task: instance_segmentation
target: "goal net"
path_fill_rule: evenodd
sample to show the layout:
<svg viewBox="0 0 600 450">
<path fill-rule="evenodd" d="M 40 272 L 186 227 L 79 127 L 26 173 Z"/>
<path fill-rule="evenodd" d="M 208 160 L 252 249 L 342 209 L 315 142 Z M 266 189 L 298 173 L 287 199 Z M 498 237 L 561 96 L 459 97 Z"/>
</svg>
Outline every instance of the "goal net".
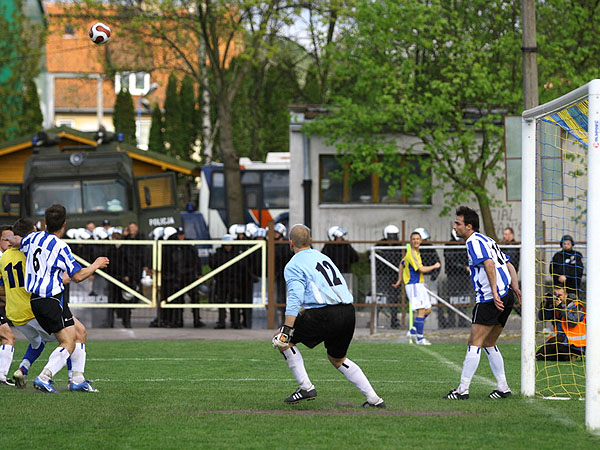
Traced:
<svg viewBox="0 0 600 450">
<path fill-rule="evenodd" d="M 537 395 L 546 398 L 563 399 L 586 398 L 586 422 L 590 428 L 600 429 L 600 405 L 599 360 L 597 337 L 600 289 L 600 228 L 600 156 L 600 80 L 595 80 L 564 96 L 523 113 L 522 158 L 522 236 L 523 242 L 521 263 L 523 299 L 522 370 L 522 393 L 527 396 Z"/>
</svg>

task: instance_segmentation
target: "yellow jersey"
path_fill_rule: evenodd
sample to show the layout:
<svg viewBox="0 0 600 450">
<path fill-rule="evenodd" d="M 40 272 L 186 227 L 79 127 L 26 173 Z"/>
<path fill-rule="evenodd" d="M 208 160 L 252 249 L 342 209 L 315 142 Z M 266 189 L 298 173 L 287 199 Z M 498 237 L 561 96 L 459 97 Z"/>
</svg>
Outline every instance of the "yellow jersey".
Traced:
<svg viewBox="0 0 600 450">
<path fill-rule="evenodd" d="M 413 250 L 411 251 L 407 251 L 405 256 L 402 260 L 403 268 L 403 280 L 404 284 L 424 283 L 424 278 L 423 274 L 417 269 L 423 265 L 422 262 L 420 252 Z M 413 259 L 413 252 L 415 257 Z"/>
<path fill-rule="evenodd" d="M 31 294 L 25 290 L 25 274 L 26 258 L 24 254 L 16 248 L 11 248 L 4 252 L 0 258 L 0 283 L 5 287 L 6 301 L 6 317 L 15 325 L 24 325 L 34 318 L 30 303 Z"/>
</svg>

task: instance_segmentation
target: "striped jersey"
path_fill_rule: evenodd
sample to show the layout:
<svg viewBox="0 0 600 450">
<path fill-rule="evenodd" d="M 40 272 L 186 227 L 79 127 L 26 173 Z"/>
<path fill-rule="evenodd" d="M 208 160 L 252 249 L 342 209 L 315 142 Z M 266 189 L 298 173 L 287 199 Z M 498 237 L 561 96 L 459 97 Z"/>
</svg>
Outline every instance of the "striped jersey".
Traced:
<svg viewBox="0 0 600 450">
<path fill-rule="evenodd" d="M 30 303 L 31 294 L 25 290 L 25 275 L 26 259 L 24 254 L 16 248 L 12 248 L 4 252 L 0 258 L 0 285 L 5 286 L 6 302 L 6 316 L 13 324 L 19 326 L 27 323 L 34 318 Z"/>
<path fill-rule="evenodd" d="M 510 259 L 507 255 L 502 252 L 494 240 L 480 233 L 475 232 L 466 241 L 469 265 L 472 284 L 476 294 L 476 303 L 493 301 L 492 289 L 483 264 L 485 260 L 490 259 L 493 261 L 496 269 L 496 289 L 500 297 L 504 297 L 508 292 L 511 282 L 511 278 L 506 264 Z"/>
<path fill-rule="evenodd" d="M 68 245 L 56 236 L 46 231 L 42 231 L 29 234 L 23 238 L 20 245 L 20 249 L 26 255 L 26 290 L 36 296 L 44 298 L 55 296 L 65 291 L 61 276 L 66 272 L 71 277 L 83 267 L 75 260 Z"/>
<path fill-rule="evenodd" d="M 417 269 L 423 265 L 420 253 L 414 250 L 410 251 L 407 251 L 405 256 L 401 262 L 403 266 L 403 280 L 404 284 L 424 283 L 424 275 Z"/>
<path fill-rule="evenodd" d="M 319 251 L 314 249 L 306 249 L 298 252 L 294 255 L 285 267 L 284 272 L 288 293 L 286 310 L 285 315 L 297 316 L 301 308 L 308 309 L 323 307 L 328 305 L 345 304 L 353 304 L 353 298 L 340 271 L 330 258 Z"/>
</svg>

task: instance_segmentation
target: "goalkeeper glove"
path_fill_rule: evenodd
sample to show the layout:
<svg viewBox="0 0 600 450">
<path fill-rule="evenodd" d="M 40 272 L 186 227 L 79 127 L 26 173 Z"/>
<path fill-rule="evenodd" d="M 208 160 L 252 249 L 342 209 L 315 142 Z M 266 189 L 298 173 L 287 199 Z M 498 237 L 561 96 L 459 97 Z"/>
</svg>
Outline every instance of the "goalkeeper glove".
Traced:
<svg viewBox="0 0 600 450">
<path fill-rule="evenodd" d="M 291 343 L 291 339 L 294 333 L 294 328 L 289 326 L 283 325 L 275 335 L 272 339 L 272 343 L 274 348 L 284 349 L 288 348 Z"/>
</svg>

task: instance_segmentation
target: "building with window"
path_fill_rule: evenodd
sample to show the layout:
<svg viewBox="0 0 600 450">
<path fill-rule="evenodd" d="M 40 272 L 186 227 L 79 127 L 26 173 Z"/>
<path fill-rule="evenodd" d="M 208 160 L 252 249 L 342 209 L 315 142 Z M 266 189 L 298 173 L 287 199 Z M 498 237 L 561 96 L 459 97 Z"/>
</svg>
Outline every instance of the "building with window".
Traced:
<svg viewBox="0 0 600 450">
<path fill-rule="evenodd" d="M 324 111 L 306 105 L 290 106 L 292 121 L 290 127 L 290 180 L 289 223 L 310 223 L 314 240 L 327 240 L 327 229 L 337 224 L 347 230 L 351 240 L 375 241 L 381 239 L 383 227 L 392 224 L 398 226 L 404 239 L 408 239 L 411 231 L 418 227 L 424 227 L 430 232 L 432 241 L 449 241 L 453 219 L 452 210 L 448 216 L 440 215 L 446 204 L 443 189 L 428 197 L 423 189 L 416 189 L 408 196 L 400 188 L 390 192 L 390 185 L 374 174 L 352 184 L 347 168 L 341 167 L 334 147 L 328 145 L 318 136 L 307 137 L 302 131 L 302 124 Z M 518 178 L 520 187 L 520 166 L 508 161 L 510 185 L 500 189 L 490 180 L 489 189 L 500 203 L 492 209 L 497 235 L 501 236 L 504 228 L 509 226 L 517 231 L 517 240 L 520 240 L 521 210 L 520 198 L 507 200 L 507 196 L 515 190 L 514 178 Z M 413 148 L 411 154 L 401 159 L 402 170 L 398 170 L 397 186 L 403 186 L 402 172 L 417 173 L 430 183 L 437 183 L 430 172 L 421 172 L 421 161 L 428 157 L 427 152 L 418 153 L 417 139 L 409 136 L 399 135 L 394 137 L 399 153 L 404 148 Z M 520 150 L 511 147 L 508 156 L 520 154 Z M 478 208 L 474 201 L 470 206 Z"/>
</svg>

